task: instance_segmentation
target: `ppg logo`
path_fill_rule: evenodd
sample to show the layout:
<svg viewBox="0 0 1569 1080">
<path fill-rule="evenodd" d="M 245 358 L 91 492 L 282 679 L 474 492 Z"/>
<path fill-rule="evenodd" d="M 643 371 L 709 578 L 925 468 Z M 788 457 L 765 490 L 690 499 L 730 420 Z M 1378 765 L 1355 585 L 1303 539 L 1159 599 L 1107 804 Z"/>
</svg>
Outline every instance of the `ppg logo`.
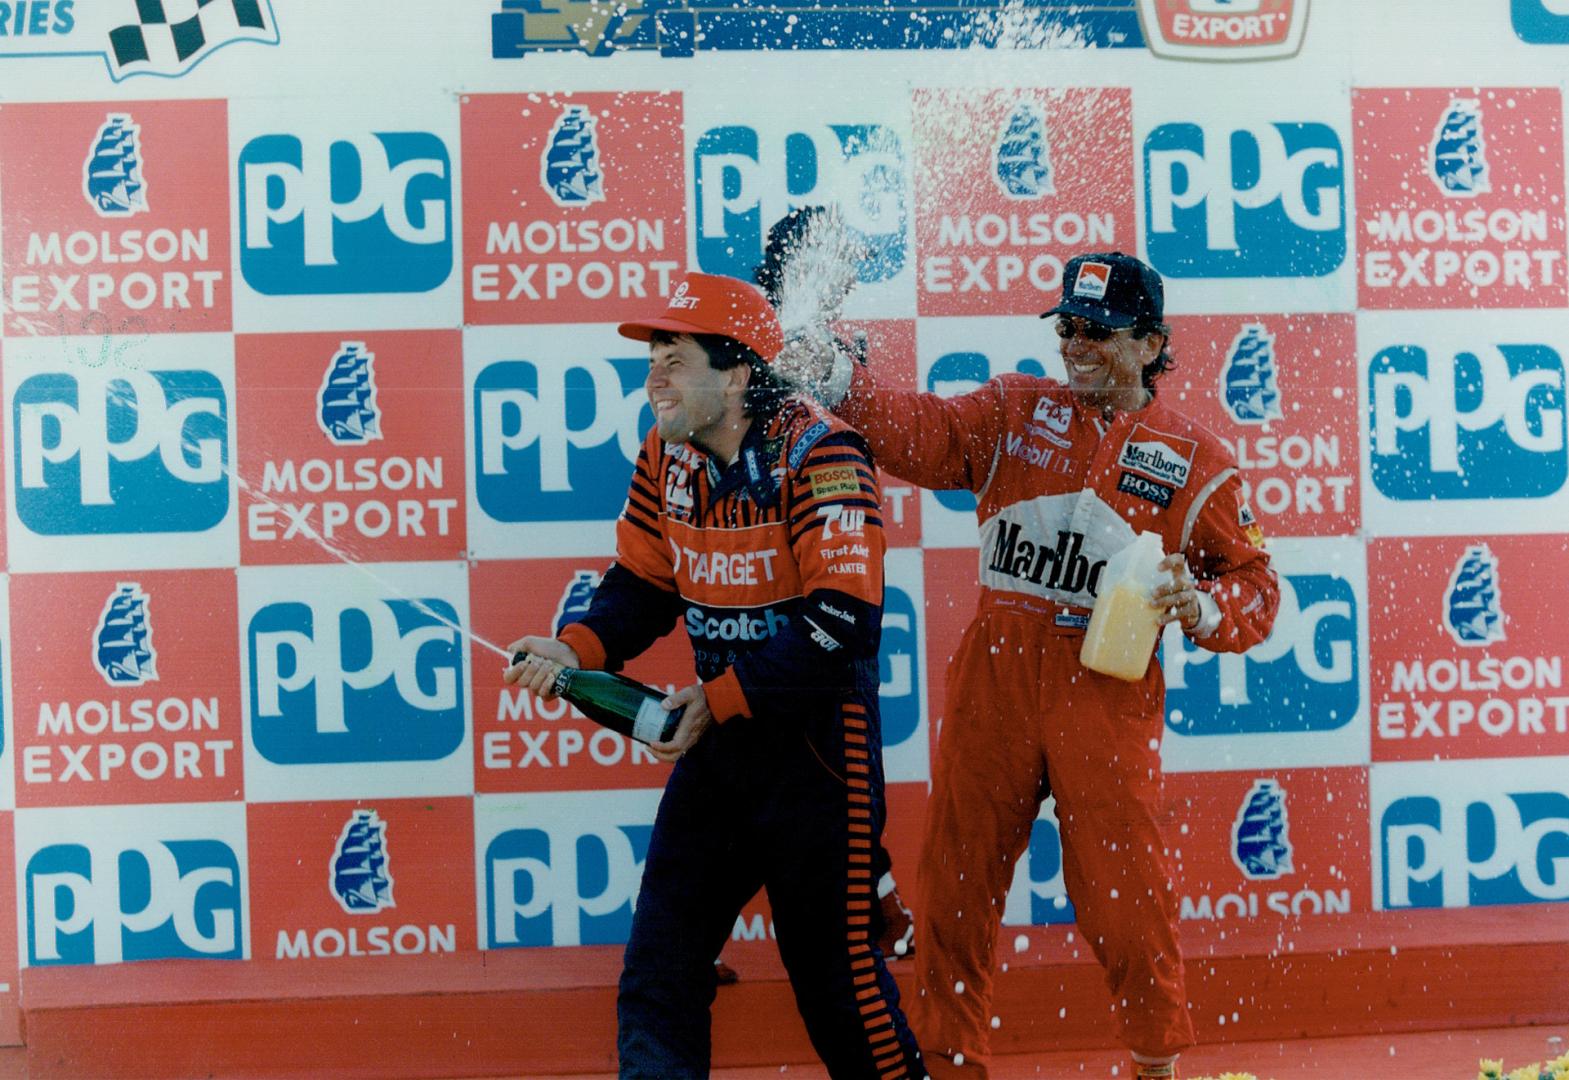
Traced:
<svg viewBox="0 0 1569 1080">
<path fill-rule="evenodd" d="M 1176 277 L 1299 277 L 1328 275 L 1343 263 L 1348 245 L 1344 228 L 1344 163 L 1340 139 L 1329 126 L 1313 123 L 1279 123 L 1238 129 L 1182 123 L 1159 126 L 1147 138 L 1144 147 L 1149 260 L 1165 274 Z"/>
<path fill-rule="evenodd" d="M 1164 638 L 1164 667 L 1167 683 L 1167 725 L 1174 733 L 1191 736 L 1335 730 L 1351 722 L 1359 707 L 1357 600 L 1350 581 L 1326 574 L 1283 575 L 1279 610 L 1270 637 L 1244 654 L 1217 654 L 1198 648 L 1177 632 Z"/>
<path fill-rule="evenodd" d="M 273 295 L 425 292 L 446 281 L 453 265 L 451 168 L 446 146 L 437 135 L 420 132 L 358 134 L 348 139 L 302 138 L 290 135 L 267 135 L 249 141 L 239 156 L 240 269 L 246 281 L 259 293 Z"/>
<path fill-rule="evenodd" d="M 110 686 L 136 687 L 158 679 L 156 667 L 157 654 L 152 645 L 148 613 L 149 598 L 138 583 L 120 583 L 106 601 L 95 635 L 94 666 Z"/>
<path fill-rule="evenodd" d="M 355 810 L 345 825 L 335 847 L 330 884 L 333 895 L 346 913 L 353 914 L 373 914 L 396 906 L 392 894 L 393 881 L 389 869 L 389 856 L 386 839 L 387 825 L 374 810 Z"/>
<path fill-rule="evenodd" d="M 1551 791 L 1497 793 L 1474 797 L 1452 792 L 1431 796 L 1409 796 L 1393 801 L 1382 813 L 1379 830 L 1383 875 L 1381 894 L 1384 909 L 1481 906 L 1569 900 L 1569 794 Z"/>
<path fill-rule="evenodd" d="M 1533 44 L 1569 44 L 1569 3 L 1564 0 L 1511 0 L 1511 17 L 1515 32 L 1522 41 Z"/>
<path fill-rule="evenodd" d="M 540 162 L 541 183 L 555 204 L 562 207 L 581 207 L 604 201 L 603 174 L 599 164 L 599 153 L 595 118 L 585 105 L 568 105 L 553 126 Z"/>
<path fill-rule="evenodd" d="M 78 844 L 57 844 L 40 849 L 28 860 L 25 873 L 28 964 L 32 966 L 103 963 L 176 957 L 241 959 L 243 950 L 241 882 L 237 855 L 228 844 L 215 840 L 173 840 L 121 850 L 116 859 Z"/>
<path fill-rule="evenodd" d="M 112 218 L 129 217 L 149 210 L 146 184 L 142 174 L 141 130 L 129 114 L 110 113 L 99 130 L 83 164 L 83 192 L 89 203 L 100 216 Z"/>
<path fill-rule="evenodd" d="M 344 605 L 327 600 L 277 602 L 259 609 L 247 627 L 253 738 L 258 753 L 275 764 L 422 761 L 443 759 L 460 745 L 466 730 L 458 613 L 447 600 L 424 599 L 371 601 L 365 606 Z"/>
<path fill-rule="evenodd" d="M 1232 858 L 1248 880 L 1273 880 L 1292 873 L 1292 848 L 1289 842 L 1285 792 L 1274 779 L 1256 780 L 1240 808 L 1232 830 Z"/>
<path fill-rule="evenodd" d="M 318 396 L 318 426 L 333 444 L 357 446 L 381 438 L 381 412 L 376 402 L 377 393 L 373 372 L 374 356 L 362 342 L 343 342 L 339 350 L 329 361 Z"/>
<path fill-rule="evenodd" d="M 1221 401 L 1228 415 L 1238 424 L 1257 425 L 1284 418 L 1276 379 L 1274 337 L 1263 324 L 1245 324 L 1233 341 L 1221 373 Z"/>
<path fill-rule="evenodd" d="M 475 494 L 482 511 L 500 522 L 541 522 L 616 519 L 624 503 L 624 489 L 606 478 L 626 477 L 638 455 L 642 439 L 653 422 L 643 389 L 646 359 L 590 359 L 567 367 L 508 360 L 490 365 L 476 379 L 473 404 L 476 469 Z"/>
<path fill-rule="evenodd" d="M 222 522 L 229 509 L 227 399 L 218 377 L 204 370 L 126 372 L 115 376 L 53 373 L 30 376 L 18 386 L 13 404 L 17 516 L 26 527 L 41 535 L 111 534 L 204 531 Z"/>
<path fill-rule="evenodd" d="M 888 583 L 885 588 L 879 656 L 880 681 L 879 697 L 884 747 L 897 746 L 913 736 L 921 719 L 921 706 L 918 661 L 919 655 L 915 605 L 908 591 Z"/>
<path fill-rule="evenodd" d="M 629 939 L 633 909 L 652 832 L 652 825 L 622 825 L 595 832 L 518 829 L 500 833 L 485 851 L 485 904 L 490 948 L 591 944 L 623 944 Z"/>
<path fill-rule="evenodd" d="M 763 257 L 765 228 L 789 208 L 810 204 L 837 204 L 852 235 L 865 252 L 858 269 L 858 281 L 870 283 L 890 280 L 902 270 L 908 258 L 906 239 L 910 214 L 906 157 L 901 140 L 893 130 L 880 124 L 830 125 L 807 132 L 793 132 L 785 137 L 782 162 L 787 198 L 786 204 L 770 206 L 765 220 L 763 159 L 758 131 L 744 126 L 720 127 L 703 133 L 696 143 L 694 167 L 697 209 L 696 255 L 702 271 L 747 279 Z"/>
<path fill-rule="evenodd" d="M 999 367 L 997 372 L 992 371 L 992 362 L 985 354 L 977 352 L 956 352 L 943 355 L 934 362 L 926 377 L 926 390 L 946 398 L 971 392 L 1002 371 L 1011 370 L 1043 378 L 1046 370 L 1041 362 L 1033 358 L 1022 358 L 1010 368 Z M 977 503 L 974 494 L 965 490 L 933 491 L 934 498 L 946 509 L 961 513 L 974 513 Z"/>
<path fill-rule="evenodd" d="M 1479 99 L 1452 99 L 1436 128 L 1429 150 L 1429 172 L 1434 183 L 1444 195 L 1454 197 L 1471 197 L 1491 191 L 1488 166 L 1486 161 Z"/>
<path fill-rule="evenodd" d="M 1543 343 L 1490 346 L 1444 359 L 1418 346 L 1392 346 L 1377 353 L 1369 368 L 1372 482 L 1380 493 L 1396 501 L 1545 497 L 1561 489 L 1569 472 L 1569 458 L 1566 454 L 1564 364 L 1558 352 Z"/>
<path fill-rule="evenodd" d="M 999 189 L 1008 199 L 1023 200 L 1056 194 L 1044 115 L 1040 107 L 1032 102 L 1020 101 L 1010 114 L 993 148 L 993 175 Z"/>
<path fill-rule="evenodd" d="M 1444 625 L 1456 642 L 1464 646 L 1485 646 L 1505 639 L 1505 617 L 1499 602 L 1498 561 L 1485 543 L 1468 548 L 1457 563 L 1444 598 Z"/>
</svg>

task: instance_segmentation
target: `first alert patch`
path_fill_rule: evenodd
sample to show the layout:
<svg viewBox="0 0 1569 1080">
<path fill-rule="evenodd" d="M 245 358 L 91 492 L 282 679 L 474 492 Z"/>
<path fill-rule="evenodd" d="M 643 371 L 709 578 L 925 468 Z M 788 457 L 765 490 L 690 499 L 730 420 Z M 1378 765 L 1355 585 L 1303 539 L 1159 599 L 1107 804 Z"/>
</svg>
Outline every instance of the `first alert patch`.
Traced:
<svg viewBox="0 0 1569 1080">
<path fill-rule="evenodd" d="M 820 499 L 860 494 L 861 486 L 859 477 L 854 467 L 849 465 L 840 465 L 819 468 L 807 472 L 806 477 L 810 481 L 813 498 Z"/>
</svg>

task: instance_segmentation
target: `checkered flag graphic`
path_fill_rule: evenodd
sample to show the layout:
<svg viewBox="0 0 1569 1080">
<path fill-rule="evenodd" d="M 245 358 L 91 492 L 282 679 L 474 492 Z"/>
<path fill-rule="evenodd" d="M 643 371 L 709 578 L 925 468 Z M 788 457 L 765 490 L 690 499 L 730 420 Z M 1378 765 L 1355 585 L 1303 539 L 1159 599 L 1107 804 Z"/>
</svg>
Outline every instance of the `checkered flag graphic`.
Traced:
<svg viewBox="0 0 1569 1080">
<path fill-rule="evenodd" d="M 137 21 L 111 30 L 112 65 L 115 76 L 139 72 L 182 73 L 213 49 L 237 39 L 277 41 L 267 0 L 135 0 Z"/>
</svg>

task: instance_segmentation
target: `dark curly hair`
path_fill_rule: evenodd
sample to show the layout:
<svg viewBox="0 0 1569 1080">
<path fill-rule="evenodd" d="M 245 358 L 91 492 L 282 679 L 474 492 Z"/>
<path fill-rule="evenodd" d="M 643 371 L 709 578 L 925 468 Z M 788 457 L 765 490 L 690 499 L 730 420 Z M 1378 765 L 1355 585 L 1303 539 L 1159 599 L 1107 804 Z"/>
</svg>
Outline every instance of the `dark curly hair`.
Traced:
<svg viewBox="0 0 1569 1080">
<path fill-rule="evenodd" d="M 1169 344 L 1171 331 L 1169 325 L 1163 322 L 1148 322 L 1134 325 L 1131 336 L 1137 340 L 1154 333 L 1162 334 L 1164 340 L 1160 351 L 1156 358 L 1142 368 L 1142 385 L 1153 394 L 1155 390 L 1155 381 L 1167 372 L 1175 369 L 1177 365 L 1169 349 Z"/>
<path fill-rule="evenodd" d="M 690 334 L 691 338 L 704 350 L 713 369 L 723 371 L 745 364 L 752 370 L 743 398 L 743 411 L 747 417 L 767 420 L 776 415 L 785 400 L 794 392 L 758 353 L 745 344 L 726 336 L 714 334 Z M 663 330 L 655 330 L 649 338 L 650 345 L 672 344 L 679 335 Z"/>
</svg>

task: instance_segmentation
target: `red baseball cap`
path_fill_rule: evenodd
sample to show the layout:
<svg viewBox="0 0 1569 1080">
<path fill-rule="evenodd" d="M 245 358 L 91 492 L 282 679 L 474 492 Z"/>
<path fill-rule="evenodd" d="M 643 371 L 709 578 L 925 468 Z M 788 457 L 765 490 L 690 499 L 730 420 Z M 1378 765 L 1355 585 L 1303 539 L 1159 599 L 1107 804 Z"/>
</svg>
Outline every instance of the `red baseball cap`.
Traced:
<svg viewBox="0 0 1569 1080">
<path fill-rule="evenodd" d="M 686 275 L 676 287 L 663 314 L 656 318 L 622 323 L 617 327 L 621 336 L 646 342 L 657 329 L 678 334 L 715 334 L 730 338 L 750 347 L 766 361 L 772 361 L 783 346 L 783 334 L 774 309 L 759 288 L 735 278 L 694 272 Z"/>
</svg>

